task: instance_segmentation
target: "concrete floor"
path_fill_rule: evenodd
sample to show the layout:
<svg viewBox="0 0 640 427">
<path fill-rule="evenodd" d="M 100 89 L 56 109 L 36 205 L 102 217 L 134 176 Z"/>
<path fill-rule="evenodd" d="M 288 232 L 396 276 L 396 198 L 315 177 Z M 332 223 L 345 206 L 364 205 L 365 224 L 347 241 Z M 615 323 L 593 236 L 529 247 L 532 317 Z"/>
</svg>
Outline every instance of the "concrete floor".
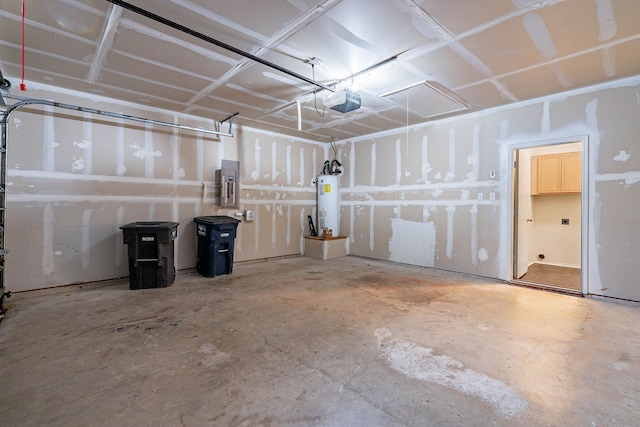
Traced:
<svg viewBox="0 0 640 427">
<path fill-rule="evenodd" d="M 442 426 L 637 426 L 640 418 L 640 307 L 513 286 L 474 277 L 353 257 L 325 261 L 298 257 L 264 262 L 236 264 L 233 274 L 205 280 L 195 273 L 179 274 L 170 288 L 130 291 L 126 280 L 21 293 L 8 300 L 9 312 L 0 326 L 0 417 L 2 426 Z"/>
</svg>

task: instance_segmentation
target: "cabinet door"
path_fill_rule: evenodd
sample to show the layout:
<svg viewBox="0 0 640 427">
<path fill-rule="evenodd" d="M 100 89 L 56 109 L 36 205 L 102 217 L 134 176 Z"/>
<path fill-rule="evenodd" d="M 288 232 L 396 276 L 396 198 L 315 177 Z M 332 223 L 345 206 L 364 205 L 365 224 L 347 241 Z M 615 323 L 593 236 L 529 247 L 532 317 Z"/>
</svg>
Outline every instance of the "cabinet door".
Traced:
<svg viewBox="0 0 640 427">
<path fill-rule="evenodd" d="M 580 152 L 574 152 L 570 153 L 567 153 L 562 156 L 562 192 L 571 193 L 581 193 L 581 179 L 582 181 L 581 165 L 582 161 Z"/>
<path fill-rule="evenodd" d="M 557 193 L 561 191 L 561 157 L 558 155 L 544 155 L 537 157 L 537 193 L 542 194 Z"/>
</svg>

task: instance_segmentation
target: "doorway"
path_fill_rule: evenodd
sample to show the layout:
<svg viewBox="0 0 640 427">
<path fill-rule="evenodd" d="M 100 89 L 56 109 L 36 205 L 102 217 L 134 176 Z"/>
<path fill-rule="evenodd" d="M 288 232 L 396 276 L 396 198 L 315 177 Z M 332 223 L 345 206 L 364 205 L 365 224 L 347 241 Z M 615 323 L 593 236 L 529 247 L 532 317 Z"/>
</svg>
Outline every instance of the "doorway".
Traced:
<svg viewBox="0 0 640 427">
<path fill-rule="evenodd" d="M 568 293 L 584 294 L 583 243 L 584 228 L 583 223 L 585 201 L 583 187 L 583 141 L 574 139 L 573 141 L 549 142 L 511 150 L 514 161 L 513 182 L 514 217 L 513 222 L 513 269 L 512 282 L 516 284 L 541 288 L 547 288 Z"/>
</svg>

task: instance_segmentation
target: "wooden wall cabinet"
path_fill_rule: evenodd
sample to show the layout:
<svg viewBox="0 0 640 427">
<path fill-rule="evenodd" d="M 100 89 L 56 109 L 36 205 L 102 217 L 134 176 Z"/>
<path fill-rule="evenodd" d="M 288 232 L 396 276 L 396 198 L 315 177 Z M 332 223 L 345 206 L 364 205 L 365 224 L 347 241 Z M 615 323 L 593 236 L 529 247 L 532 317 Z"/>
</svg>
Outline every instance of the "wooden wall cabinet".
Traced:
<svg viewBox="0 0 640 427">
<path fill-rule="evenodd" d="M 581 172 L 582 159 L 581 152 L 566 152 L 568 153 L 551 154 L 532 157 L 531 177 L 532 181 L 531 183 L 532 195 L 557 194 L 581 194 L 582 170 Z"/>
</svg>

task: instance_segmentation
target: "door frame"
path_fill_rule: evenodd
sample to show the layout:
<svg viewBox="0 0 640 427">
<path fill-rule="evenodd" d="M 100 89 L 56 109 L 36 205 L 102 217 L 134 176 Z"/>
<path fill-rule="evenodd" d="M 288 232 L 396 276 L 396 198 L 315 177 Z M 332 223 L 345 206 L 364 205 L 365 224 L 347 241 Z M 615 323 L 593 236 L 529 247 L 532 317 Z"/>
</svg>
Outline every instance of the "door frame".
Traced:
<svg viewBox="0 0 640 427">
<path fill-rule="evenodd" d="M 585 295 L 589 293 L 589 267 L 588 263 L 589 255 L 589 221 L 590 217 L 589 208 L 590 189 L 589 182 L 589 134 L 547 139 L 538 139 L 507 144 L 509 163 L 510 167 L 506 167 L 508 188 L 507 193 L 507 205 L 510 209 L 509 222 L 510 251 L 508 260 L 508 281 L 516 283 L 518 279 L 514 279 L 514 258 L 516 254 L 516 249 L 515 245 L 517 228 L 515 223 L 517 219 L 515 205 L 515 196 L 517 192 L 514 162 L 516 150 L 576 142 L 581 143 L 582 147 L 582 181 L 581 204 L 581 262 L 581 294 Z"/>
</svg>

